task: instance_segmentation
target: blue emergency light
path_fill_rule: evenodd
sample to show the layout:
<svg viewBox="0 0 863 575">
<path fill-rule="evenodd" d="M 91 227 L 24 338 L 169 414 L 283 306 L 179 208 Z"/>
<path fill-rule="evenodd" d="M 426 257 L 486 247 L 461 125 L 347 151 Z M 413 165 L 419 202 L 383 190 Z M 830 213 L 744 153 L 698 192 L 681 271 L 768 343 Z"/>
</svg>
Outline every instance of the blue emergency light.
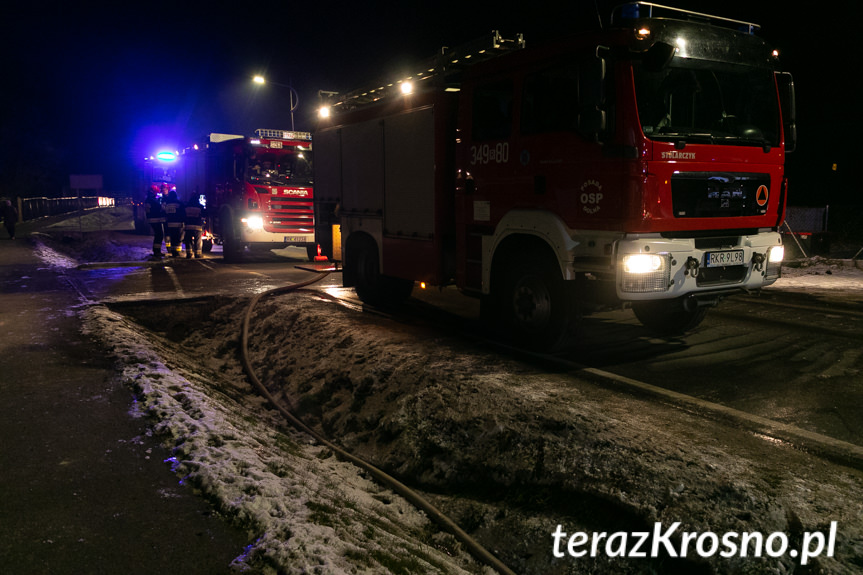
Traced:
<svg viewBox="0 0 863 575">
<path fill-rule="evenodd" d="M 162 161 L 172 161 L 176 160 L 176 156 L 173 152 L 163 151 L 156 154 L 156 158 Z"/>
</svg>

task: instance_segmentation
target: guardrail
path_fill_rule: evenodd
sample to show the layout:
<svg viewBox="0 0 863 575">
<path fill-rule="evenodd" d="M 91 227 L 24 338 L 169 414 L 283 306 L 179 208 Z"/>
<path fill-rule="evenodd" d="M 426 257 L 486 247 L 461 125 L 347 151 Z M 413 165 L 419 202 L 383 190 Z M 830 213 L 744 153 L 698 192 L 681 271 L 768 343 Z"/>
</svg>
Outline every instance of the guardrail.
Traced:
<svg viewBox="0 0 863 575">
<path fill-rule="evenodd" d="M 84 197 L 74 197 L 52 198 L 43 197 L 27 198 L 16 198 L 11 201 L 17 206 L 18 216 L 18 223 L 22 222 L 52 216 L 72 213 L 83 210 L 101 207 L 109 207 L 128 204 L 131 200 L 127 198 L 116 199 L 103 196 L 88 196 Z"/>
</svg>

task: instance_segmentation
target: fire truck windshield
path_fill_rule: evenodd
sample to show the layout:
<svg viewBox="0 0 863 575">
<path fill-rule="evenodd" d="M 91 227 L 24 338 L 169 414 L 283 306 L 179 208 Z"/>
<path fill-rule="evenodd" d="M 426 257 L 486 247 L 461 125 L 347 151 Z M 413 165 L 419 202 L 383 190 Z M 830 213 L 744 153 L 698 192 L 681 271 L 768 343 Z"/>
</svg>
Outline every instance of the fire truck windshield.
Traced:
<svg viewBox="0 0 863 575">
<path fill-rule="evenodd" d="M 160 186 L 167 183 L 169 187 L 176 187 L 176 174 L 177 170 L 175 164 L 166 164 L 160 161 L 154 161 L 149 159 L 145 161 L 143 178 L 145 179 L 144 185 L 148 188 L 152 185 Z"/>
<path fill-rule="evenodd" d="M 656 140 L 695 143 L 760 146 L 778 146 L 780 142 L 780 118 L 773 70 L 674 57 L 670 64 L 658 71 L 651 71 L 640 62 L 633 62 L 638 110 L 643 132 L 649 138 Z"/>
<path fill-rule="evenodd" d="M 307 150 L 300 151 L 286 150 L 280 153 L 270 152 L 253 156 L 249 161 L 246 179 L 248 183 L 255 185 L 288 186 L 312 184 L 312 152 Z"/>
</svg>

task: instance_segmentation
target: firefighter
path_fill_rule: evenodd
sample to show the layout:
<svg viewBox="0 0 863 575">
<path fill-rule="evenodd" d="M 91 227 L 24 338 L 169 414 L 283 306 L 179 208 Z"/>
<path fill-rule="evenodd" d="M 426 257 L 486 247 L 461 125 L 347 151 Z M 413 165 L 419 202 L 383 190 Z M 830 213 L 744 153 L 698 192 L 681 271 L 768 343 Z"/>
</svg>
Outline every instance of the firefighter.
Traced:
<svg viewBox="0 0 863 575">
<path fill-rule="evenodd" d="M 147 221 L 150 225 L 153 231 L 153 256 L 159 258 L 163 256 L 161 249 L 163 241 L 165 237 L 165 215 L 161 201 L 157 196 L 158 191 L 158 187 L 154 185 L 148 190 L 145 202 L 145 210 Z"/>
<path fill-rule="evenodd" d="M 193 254 L 195 258 L 202 258 L 202 235 L 204 220 L 204 209 L 200 202 L 200 198 L 195 198 L 188 203 L 184 209 L 184 228 L 186 251 L 186 258 L 191 258 Z"/>
<path fill-rule="evenodd" d="M 166 229 L 170 243 L 170 257 L 179 257 L 181 250 L 183 238 L 183 229 L 185 216 L 183 204 L 180 201 L 175 190 L 171 190 L 165 200 L 164 205 L 166 224 Z"/>
<path fill-rule="evenodd" d="M 2 202 L 2 211 L 0 214 L 3 218 L 5 227 L 11 239 L 15 240 L 15 226 L 18 219 L 18 212 L 16 208 L 9 199 Z"/>
</svg>

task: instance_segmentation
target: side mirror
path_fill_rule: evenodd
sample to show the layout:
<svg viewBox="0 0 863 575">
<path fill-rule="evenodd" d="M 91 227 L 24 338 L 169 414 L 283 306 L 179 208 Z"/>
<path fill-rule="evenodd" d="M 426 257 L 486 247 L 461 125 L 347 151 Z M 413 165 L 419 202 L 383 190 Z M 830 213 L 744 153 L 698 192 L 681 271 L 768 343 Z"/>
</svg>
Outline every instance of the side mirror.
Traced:
<svg viewBox="0 0 863 575">
<path fill-rule="evenodd" d="M 583 107 L 580 112 L 578 118 L 578 127 L 580 132 L 586 135 L 590 135 L 596 137 L 607 129 L 607 120 L 606 111 L 598 108 Z"/>
<path fill-rule="evenodd" d="M 796 114 L 796 100 L 794 83 L 791 74 L 784 72 L 776 72 L 776 78 L 779 94 L 781 111 L 785 140 L 785 146 L 786 152 L 792 152 L 796 149 L 797 137 Z"/>
<path fill-rule="evenodd" d="M 606 95 L 607 69 L 607 62 L 603 54 L 606 49 L 602 47 L 598 47 L 594 58 L 582 61 L 579 66 L 579 99 L 578 130 L 586 136 L 598 139 L 601 133 L 607 129 Z"/>
</svg>

